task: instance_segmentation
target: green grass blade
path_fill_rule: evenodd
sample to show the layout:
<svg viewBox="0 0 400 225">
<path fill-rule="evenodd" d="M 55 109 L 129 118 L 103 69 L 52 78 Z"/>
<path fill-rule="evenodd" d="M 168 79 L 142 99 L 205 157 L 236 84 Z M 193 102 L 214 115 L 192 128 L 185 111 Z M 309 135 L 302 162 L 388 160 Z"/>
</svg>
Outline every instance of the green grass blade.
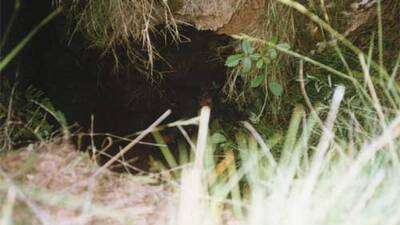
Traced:
<svg viewBox="0 0 400 225">
<path fill-rule="evenodd" d="M 178 164 L 171 151 L 165 142 L 163 138 L 159 132 L 157 131 L 153 131 L 152 134 L 156 141 L 164 157 L 168 164 L 171 168 L 174 168 L 178 166 Z"/>
<path fill-rule="evenodd" d="M 55 10 L 39 23 L 15 48 L 9 53 L 5 56 L 5 58 L 0 61 L 0 72 L 11 62 L 26 45 L 34 36 L 39 30 L 47 24 L 61 12 L 63 10 L 60 8 L 58 8 Z"/>
</svg>

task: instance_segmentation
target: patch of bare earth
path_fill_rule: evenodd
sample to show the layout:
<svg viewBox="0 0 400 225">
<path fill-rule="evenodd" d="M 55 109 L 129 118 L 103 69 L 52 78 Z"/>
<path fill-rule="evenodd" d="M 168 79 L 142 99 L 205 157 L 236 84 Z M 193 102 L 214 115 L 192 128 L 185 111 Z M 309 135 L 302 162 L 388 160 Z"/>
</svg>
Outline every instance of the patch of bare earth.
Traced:
<svg viewBox="0 0 400 225">
<path fill-rule="evenodd" d="M 0 157 L 1 176 L 0 181 L 0 203 L 6 204 L 8 193 L 12 192 L 16 193 L 13 217 L 15 224 L 49 224 L 53 225 L 68 224 L 91 224 L 95 225 L 110 224 L 165 224 L 173 207 L 172 191 L 165 185 L 152 185 L 148 182 L 131 175 L 123 174 L 117 174 L 106 171 L 95 178 L 91 178 L 93 173 L 98 169 L 97 165 L 87 154 L 78 152 L 69 143 L 46 143 L 16 152 L 11 152 Z"/>
<path fill-rule="evenodd" d="M 251 33 L 256 26 L 255 25 L 266 2 L 263 0 L 186 0 L 182 1 L 182 5 L 179 10 L 176 11 L 174 16 L 181 20 L 194 25 L 198 30 L 213 30 L 223 34 L 228 34 Z"/>
</svg>

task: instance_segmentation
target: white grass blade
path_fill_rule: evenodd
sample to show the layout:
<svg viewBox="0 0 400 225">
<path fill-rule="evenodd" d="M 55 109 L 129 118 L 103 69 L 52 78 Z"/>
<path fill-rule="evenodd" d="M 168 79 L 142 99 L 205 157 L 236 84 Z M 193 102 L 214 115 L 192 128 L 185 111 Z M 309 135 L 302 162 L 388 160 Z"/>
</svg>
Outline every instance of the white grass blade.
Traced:
<svg viewBox="0 0 400 225">
<path fill-rule="evenodd" d="M 180 191 L 180 195 L 177 219 L 178 217 L 177 225 L 184 225 L 190 224 L 194 225 L 203 225 L 212 224 L 212 220 L 205 201 L 207 194 L 207 186 L 206 179 L 204 179 L 204 161 L 205 153 L 207 149 L 208 127 L 210 116 L 210 107 L 203 107 L 200 112 L 199 125 L 199 129 L 195 154 L 195 160 L 194 165 L 184 169 L 182 173 Z"/>
</svg>

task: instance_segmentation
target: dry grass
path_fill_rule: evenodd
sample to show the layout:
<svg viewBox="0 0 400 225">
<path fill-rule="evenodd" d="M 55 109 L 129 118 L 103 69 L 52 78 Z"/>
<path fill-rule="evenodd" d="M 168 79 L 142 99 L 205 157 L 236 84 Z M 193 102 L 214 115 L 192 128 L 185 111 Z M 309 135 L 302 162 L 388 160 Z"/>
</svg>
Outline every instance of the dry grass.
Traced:
<svg viewBox="0 0 400 225">
<path fill-rule="evenodd" d="M 17 152 L 10 152 L 0 158 L 0 193 L 2 205 L 7 205 L 13 209 L 9 219 L 15 224 L 86 224 L 163 224 L 171 207 L 172 193 L 168 190 L 168 185 L 151 185 L 156 181 L 149 177 L 135 177 L 107 172 L 103 173 L 94 179 L 90 176 L 99 169 L 96 163 L 90 159 L 87 154 L 79 153 L 68 143 L 43 143 L 38 145 L 34 145 Z M 8 199 L 2 198 L 8 195 Z"/>
<path fill-rule="evenodd" d="M 141 0 L 137 1 L 129 0 L 108 0 L 70 1 L 58 0 L 58 4 L 64 5 L 66 15 L 70 18 L 71 24 L 72 34 L 78 31 L 83 33 L 94 46 L 102 49 L 106 52 L 110 52 L 114 55 L 117 65 L 123 62 L 128 62 L 137 65 L 137 69 L 141 70 L 143 73 L 152 75 L 152 71 L 155 58 L 158 57 L 158 53 L 153 44 L 151 38 L 152 33 L 157 33 L 156 26 L 162 23 L 177 41 L 180 38 L 177 26 L 178 23 L 172 15 L 171 10 L 165 1 L 147 0 Z M 127 53 L 122 57 L 127 57 L 129 60 L 121 60 L 121 47 Z"/>
</svg>

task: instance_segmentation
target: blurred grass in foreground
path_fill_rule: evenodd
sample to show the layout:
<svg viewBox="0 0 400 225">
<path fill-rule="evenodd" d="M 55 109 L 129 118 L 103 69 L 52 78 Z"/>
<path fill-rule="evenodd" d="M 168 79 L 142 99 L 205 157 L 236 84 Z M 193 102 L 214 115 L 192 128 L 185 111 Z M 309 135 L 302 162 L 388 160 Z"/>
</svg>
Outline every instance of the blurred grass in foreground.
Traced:
<svg viewBox="0 0 400 225">
<path fill-rule="evenodd" d="M 266 139 L 253 128 L 252 124 L 243 121 L 243 127 L 248 130 L 247 134 L 243 132 L 236 135 L 236 143 L 220 158 L 215 157 L 216 148 L 210 140 L 209 121 L 210 109 L 206 107 L 202 109 L 199 117 L 190 122 L 199 124 L 198 140 L 190 151 L 194 157 L 186 155 L 181 145 L 181 159 L 172 159 L 168 148 L 161 149 L 174 171 L 178 171 L 178 181 L 171 179 L 166 181 L 166 186 L 172 186 L 175 195 L 169 208 L 167 218 L 157 224 L 200 225 L 234 224 L 267 225 L 306 225 L 346 224 L 353 225 L 396 225 L 400 223 L 400 172 L 399 155 L 400 143 L 398 139 L 400 132 L 400 90 L 396 81 L 400 60 L 400 54 L 393 68 L 384 68 L 381 57 L 375 63 L 372 56 L 374 51 L 383 52 L 383 47 L 379 44 L 377 51 L 373 45 L 367 54 L 363 53 L 325 23 L 302 6 L 290 0 L 280 1 L 303 13 L 322 26 L 337 41 L 343 43 L 333 46 L 339 56 L 344 51 L 340 48 L 349 48 L 354 54 L 353 58 L 360 64 L 355 68 L 348 67 L 345 72 L 333 68 L 293 51 L 273 46 L 280 51 L 299 60 L 299 64 L 308 63 L 320 68 L 328 74 L 340 77 L 349 82 L 344 84 L 334 83 L 330 105 L 315 106 L 313 102 L 308 101 L 307 92 L 303 90 L 307 111 L 301 106 L 294 107 L 291 120 L 282 143 L 273 146 L 273 137 Z M 122 200 L 116 197 L 108 202 L 95 205 L 91 199 L 74 199 L 73 204 L 67 200 L 75 195 L 68 192 L 70 198 L 55 192 L 36 192 L 12 181 L 1 169 L 0 178 L 0 200 L 2 207 L 0 211 L 0 225 L 13 224 L 19 214 L 15 213 L 20 203 L 28 205 L 32 213 L 31 221 L 36 217 L 41 224 L 74 224 L 74 218 L 57 221 L 50 219 L 56 216 L 45 212 L 50 207 L 69 207 L 78 212 L 86 220 L 79 220 L 80 224 L 88 224 L 97 219 L 114 219 L 117 224 L 134 224 L 142 219 L 139 213 L 131 208 L 110 208 L 114 203 Z M 96 168 L 82 182 L 88 185 L 105 167 Z M 300 65 L 299 74 L 299 84 L 304 85 L 304 72 Z M 248 36 L 235 37 L 256 42 L 265 42 Z M 232 212 L 228 219 L 223 217 L 227 212 Z M 31 202 L 40 202 L 40 208 Z M 382 29 L 382 24 L 378 24 L 378 31 Z M 344 67 L 349 66 L 343 58 Z M 90 196 L 90 187 L 86 192 Z M 130 222 L 126 222 L 125 218 L 130 218 Z"/>
</svg>

